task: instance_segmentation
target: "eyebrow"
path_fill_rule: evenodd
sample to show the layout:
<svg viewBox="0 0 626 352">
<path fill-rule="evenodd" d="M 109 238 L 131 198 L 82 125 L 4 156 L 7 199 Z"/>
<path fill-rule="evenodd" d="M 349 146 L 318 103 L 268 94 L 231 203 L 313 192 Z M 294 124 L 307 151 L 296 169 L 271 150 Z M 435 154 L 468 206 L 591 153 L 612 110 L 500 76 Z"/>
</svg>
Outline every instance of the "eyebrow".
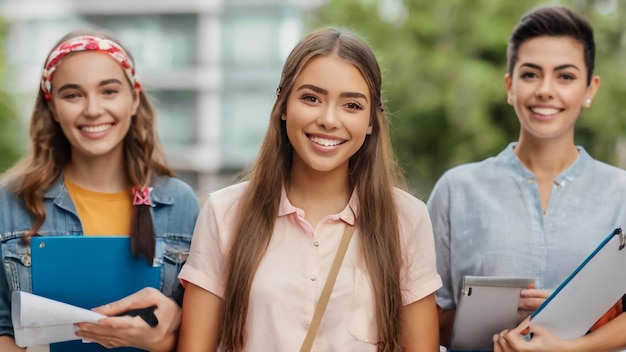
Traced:
<svg viewBox="0 0 626 352">
<path fill-rule="evenodd" d="M 319 94 L 326 95 L 328 95 L 328 90 L 322 88 L 314 85 L 308 84 L 304 84 L 302 85 L 295 90 L 299 91 L 303 89 L 309 89 Z M 340 92 L 340 97 L 347 98 L 361 98 L 368 102 L 368 100 L 367 96 L 359 92 L 342 92 L 341 94 Z"/>
<path fill-rule="evenodd" d="M 555 69 L 557 71 L 565 69 L 572 68 L 577 70 L 580 71 L 580 70 L 576 65 L 570 64 L 564 64 L 562 65 L 556 66 Z M 519 67 L 529 67 L 533 69 L 542 70 L 544 69 L 540 66 L 535 64 L 529 63 L 524 63 Z"/>
<path fill-rule="evenodd" d="M 80 88 L 80 85 L 71 83 L 69 83 L 60 87 L 57 91 L 59 93 L 63 91 L 63 90 L 72 89 L 76 89 Z M 114 78 L 112 79 L 107 79 L 102 81 L 97 85 L 100 86 L 105 86 L 109 84 L 114 84 L 114 83 L 118 84 L 122 84 L 123 83 L 119 80 Z"/>
</svg>

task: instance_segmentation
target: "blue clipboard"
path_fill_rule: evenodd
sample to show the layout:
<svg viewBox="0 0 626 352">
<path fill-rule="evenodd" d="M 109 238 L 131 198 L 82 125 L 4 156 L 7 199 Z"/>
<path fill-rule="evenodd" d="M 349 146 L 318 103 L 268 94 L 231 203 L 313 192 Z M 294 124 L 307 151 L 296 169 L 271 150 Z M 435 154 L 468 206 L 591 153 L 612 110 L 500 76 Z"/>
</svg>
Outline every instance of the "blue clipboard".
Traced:
<svg viewBox="0 0 626 352">
<path fill-rule="evenodd" d="M 557 336 L 563 339 L 571 339 L 583 336 L 603 314 L 607 312 L 626 292 L 626 280 L 621 276 L 613 274 L 620 273 L 626 265 L 626 238 L 621 228 L 617 228 L 604 239 L 597 247 L 558 287 L 531 316 L 531 325 L 536 324 L 547 328 Z"/>
<path fill-rule="evenodd" d="M 130 238 L 126 236 L 48 236 L 31 238 L 32 276 L 32 292 L 38 295 L 88 309 L 115 301 L 146 287 L 159 288 L 164 244 L 162 240 L 157 240 L 155 259 L 150 265 L 144 257 L 133 258 L 130 249 Z M 49 352 L 74 352 L 111 351 L 95 343 L 87 343 L 78 340 L 52 344 Z M 140 351 L 134 348 L 118 348 L 114 351 Z"/>
</svg>

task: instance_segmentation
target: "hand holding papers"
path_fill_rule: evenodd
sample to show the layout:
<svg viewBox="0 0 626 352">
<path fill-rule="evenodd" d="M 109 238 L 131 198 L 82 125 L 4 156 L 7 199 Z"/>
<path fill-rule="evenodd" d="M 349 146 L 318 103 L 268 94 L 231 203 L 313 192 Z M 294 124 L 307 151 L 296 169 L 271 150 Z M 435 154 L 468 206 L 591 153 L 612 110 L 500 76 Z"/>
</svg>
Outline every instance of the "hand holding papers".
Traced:
<svg viewBox="0 0 626 352">
<path fill-rule="evenodd" d="M 51 343 L 50 352 L 83 352 L 106 351 L 105 347 L 95 343 L 83 344 L 75 334 L 73 324 L 79 322 L 96 322 L 105 316 L 91 311 L 92 308 L 116 301 L 147 287 L 159 288 L 165 243 L 157 238 L 154 261 L 150 264 L 143 258 L 136 258 L 131 255 L 129 237 L 69 236 L 43 236 L 31 238 L 32 280 L 33 295 L 40 296 L 33 302 L 32 295 L 16 292 L 17 300 L 12 302 L 13 315 L 14 325 L 27 329 L 27 334 L 16 332 L 16 343 L 19 335 L 26 337 L 18 339 L 22 346 L 35 346 L 53 336 L 55 340 L 43 343 Z M 58 331 L 51 331 L 51 325 L 58 322 Z M 122 351 L 137 351 L 137 349 L 127 347 Z M 43 325 L 45 334 L 40 336 Z"/>
<path fill-rule="evenodd" d="M 28 293 L 15 290 L 12 294 L 12 318 L 14 326 L 16 345 L 23 347 L 43 345 L 64 341 L 76 340 L 80 339 L 75 334 L 74 324 L 80 322 L 96 322 L 106 316 L 92 311 Z"/>
</svg>

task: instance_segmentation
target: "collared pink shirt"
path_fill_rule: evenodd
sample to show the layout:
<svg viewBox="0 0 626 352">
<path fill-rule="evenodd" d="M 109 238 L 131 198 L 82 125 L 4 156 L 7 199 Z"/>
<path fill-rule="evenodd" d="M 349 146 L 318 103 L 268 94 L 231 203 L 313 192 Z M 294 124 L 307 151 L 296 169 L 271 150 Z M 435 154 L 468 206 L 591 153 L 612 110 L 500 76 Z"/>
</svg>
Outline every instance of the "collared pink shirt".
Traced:
<svg viewBox="0 0 626 352">
<path fill-rule="evenodd" d="M 266 351 L 287 352 L 298 351 L 304 339 L 318 299 L 324 285 L 342 235 L 347 223 L 353 225 L 357 214 L 358 200 L 354 192 L 346 208 L 339 213 L 327 216 L 315 228 L 305 220 L 303 210 L 292 205 L 283 190 L 273 235 L 268 248 L 253 279 L 247 323 L 247 351 Z M 360 249 L 360 240 L 358 229 L 354 234 L 339 273 L 315 340 L 313 351 L 376 351 L 377 331 L 373 291 Z M 190 282 L 222 298 L 224 291 L 223 272 L 226 251 L 231 239 L 236 219 L 245 215 L 238 212 L 237 205 L 249 183 L 244 182 L 212 193 L 202 208 L 194 231 L 189 258 L 178 276 L 183 283 Z M 433 235 L 430 220 L 424 203 L 404 191 L 396 190 L 395 197 L 399 211 L 403 263 L 401 277 L 403 305 L 410 304 L 432 293 L 443 284 L 436 271 Z"/>
</svg>

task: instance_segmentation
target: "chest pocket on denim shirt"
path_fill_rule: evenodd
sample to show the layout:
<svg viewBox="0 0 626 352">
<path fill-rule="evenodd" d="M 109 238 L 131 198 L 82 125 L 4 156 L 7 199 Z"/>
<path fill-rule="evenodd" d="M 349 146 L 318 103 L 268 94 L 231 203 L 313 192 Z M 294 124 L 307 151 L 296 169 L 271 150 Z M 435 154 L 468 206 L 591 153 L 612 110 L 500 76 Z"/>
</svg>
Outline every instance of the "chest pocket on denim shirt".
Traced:
<svg viewBox="0 0 626 352">
<path fill-rule="evenodd" d="M 158 236 L 164 240 L 163 264 L 161 288 L 162 292 L 167 296 L 177 299 L 177 297 L 172 297 L 182 294 L 178 279 L 178 274 L 183 265 L 186 261 L 189 254 L 191 235 L 166 234 Z"/>
</svg>

